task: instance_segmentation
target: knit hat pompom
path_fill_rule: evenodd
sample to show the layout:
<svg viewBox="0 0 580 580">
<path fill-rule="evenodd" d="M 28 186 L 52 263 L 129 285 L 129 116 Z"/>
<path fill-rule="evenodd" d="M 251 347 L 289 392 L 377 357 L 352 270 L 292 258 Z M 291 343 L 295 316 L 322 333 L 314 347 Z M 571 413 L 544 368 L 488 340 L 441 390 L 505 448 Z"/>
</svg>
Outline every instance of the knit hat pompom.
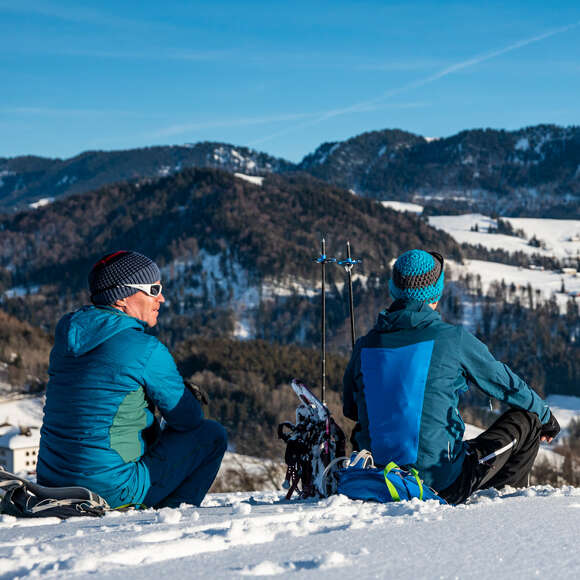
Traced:
<svg viewBox="0 0 580 580">
<path fill-rule="evenodd" d="M 125 298 L 136 293 L 138 289 L 122 285 L 126 284 L 152 284 L 160 280 L 161 276 L 158 266 L 148 257 L 133 251 L 118 251 L 104 256 L 94 265 L 89 274 L 88 280 L 92 303 L 96 305 L 112 305 L 118 300 Z"/>
<path fill-rule="evenodd" d="M 440 300 L 443 290 L 444 282 L 443 259 L 440 254 L 415 249 L 403 253 L 396 261 L 393 267 L 393 275 L 389 283 L 390 293 L 395 300 L 401 299 L 414 300 L 422 302 L 434 303 Z"/>
</svg>

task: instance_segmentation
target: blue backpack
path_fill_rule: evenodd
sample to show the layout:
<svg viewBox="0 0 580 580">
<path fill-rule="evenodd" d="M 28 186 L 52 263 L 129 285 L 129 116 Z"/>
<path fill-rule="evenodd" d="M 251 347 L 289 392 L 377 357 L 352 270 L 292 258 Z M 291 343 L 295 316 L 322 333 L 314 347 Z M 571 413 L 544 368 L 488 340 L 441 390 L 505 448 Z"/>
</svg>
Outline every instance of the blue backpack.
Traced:
<svg viewBox="0 0 580 580">
<path fill-rule="evenodd" d="M 403 469 L 393 462 L 388 463 L 384 468 L 366 467 L 366 462 L 360 462 L 356 461 L 338 472 L 338 493 L 353 499 L 367 501 L 375 501 L 381 503 L 397 502 L 417 498 L 424 501 L 429 500 L 435 500 L 442 504 L 448 503 L 432 489 L 424 485 L 416 469 L 412 468 L 408 470 Z"/>
</svg>

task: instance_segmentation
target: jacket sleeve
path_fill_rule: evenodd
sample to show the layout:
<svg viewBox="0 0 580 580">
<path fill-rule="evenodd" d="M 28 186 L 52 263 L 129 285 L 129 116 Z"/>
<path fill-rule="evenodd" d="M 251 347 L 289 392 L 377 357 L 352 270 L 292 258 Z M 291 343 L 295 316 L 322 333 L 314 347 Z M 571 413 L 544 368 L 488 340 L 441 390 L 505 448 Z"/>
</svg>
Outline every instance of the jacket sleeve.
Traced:
<svg viewBox="0 0 580 580">
<path fill-rule="evenodd" d="M 185 431 L 196 428 L 203 418 L 203 412 L 200 403 L 185 386 L 182 378 L 178 371 L 173 358 L 165 346 L 156 339 L 151 356 L 145 368 L 144 375 L 145 387 L 148 397 L 155 403 L 168 425 L 176 430 Z"/>
<path fill-rule="evenodd" d="M 543 425 L 550 419 L 550 410 L 548 404 L 531 388 L 505 364 L 495 359 L 484 344 L 464 329 L 460 327 L 460 343 L 462 347 L 462 366 L 467 378 L 488 395 L 517 408 L 536 413 Z"/>
</svg>

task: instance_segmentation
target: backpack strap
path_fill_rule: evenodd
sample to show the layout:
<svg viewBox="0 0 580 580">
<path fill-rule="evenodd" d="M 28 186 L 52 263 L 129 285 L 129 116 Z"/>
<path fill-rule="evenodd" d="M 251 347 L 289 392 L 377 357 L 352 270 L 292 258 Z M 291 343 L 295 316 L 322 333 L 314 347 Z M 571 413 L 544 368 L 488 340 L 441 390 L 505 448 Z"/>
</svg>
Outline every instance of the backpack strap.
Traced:
<svg viewBox="0 0 580 580">
<path fill-rule="evenodd" d="M 386 466 L 384 469 L 384 477 L 387 488 L 390 494 L 393 501 L 400 501 L 400 497 L 395 487 L 388 478 L 388 474 L 394 469 L 401 469 L 395 462 L 391 461 Z M 422 502 L 423 498 L 423 485 L 418 473 L 416 469 L 410 466 L 409 471 L 414 477 L 417 483 L 419 490 L 419 498 Z"/>
<path fill-rule="evenodd" d="M 415 478 L 420 491 L 419 499 L 423 501 L 423 485 L 421 480 L 419 477 L 418 471 L 415 468 L 411 467 L 408 469 Z"/>
<path fill-rule="evenodd" d="M 395 487 L 388 478 L 388 475 L 392 469 L 399 469 L 398 465 L 392 461 L 385 466 L 384 471 L 384 477 L 387 488 L 391 496 L 391 499 L 396 502 L 400 501 L 400 497 Z"/>
</svg>

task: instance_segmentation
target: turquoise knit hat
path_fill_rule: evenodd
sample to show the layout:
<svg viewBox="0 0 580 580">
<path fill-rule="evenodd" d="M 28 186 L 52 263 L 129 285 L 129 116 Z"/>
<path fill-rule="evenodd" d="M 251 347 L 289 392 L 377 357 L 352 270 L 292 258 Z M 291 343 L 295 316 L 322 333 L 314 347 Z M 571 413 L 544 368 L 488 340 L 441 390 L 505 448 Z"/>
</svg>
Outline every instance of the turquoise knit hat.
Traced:
<svg viewBox="0 0 580 580">
<path fill-rule="evenodd" d="M 434 303 L 440 300 L 444 285 L 443 257 L 436 252 L 429 252 L 415 249 L 403 253 L 396 261 L 393 268 L 393 275 L 389 283 L 390 293 L 395 300 L 401 299 L 414 300 L 422 302 Z"/>
</svg>

